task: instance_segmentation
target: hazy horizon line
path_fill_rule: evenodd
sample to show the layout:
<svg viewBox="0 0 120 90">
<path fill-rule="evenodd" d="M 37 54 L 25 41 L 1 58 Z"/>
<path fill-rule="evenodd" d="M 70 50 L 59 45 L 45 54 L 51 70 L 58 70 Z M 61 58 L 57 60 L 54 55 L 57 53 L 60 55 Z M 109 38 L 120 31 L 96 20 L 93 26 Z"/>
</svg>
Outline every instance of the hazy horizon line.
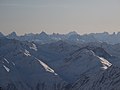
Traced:
<svg viewBox="0 0 120 90">
<path fill-rule="evenodd" d="M 75 31 L 71 31 L 64 33 L 57 32 L 47 33 L 49 32 L 42 30 L 44 31 L 37 32 L 33 33 L 35 32 L 27 32 L 23 34 L 20 34 L 16 32 L 18 31 L 13 31 L 9 33 L 6 34 L 6 33 L 0 31 L 0 33 L 1 33 L 6 36 L 7 35 L 11 34 L 11 33 L 15 32 L 17 36 L 22 36 L 28 34 L 39 34 L 43 32 L 44 32 L 49 35 L 56 34 L 64 34 L 62 35 L 68 34 L 72 32 L 74 32 L 80 35 L 93 34 L 106 33 L 111 34 L 115 34 L 120 33 L 120 31 L 118 31 L 114 32 L 116 31 L 112 32 L 104 31 L 98 32 L 94 32 L 82 33 L 83 34 L 76 32 L 78 31 L 73 30 Z"/>
</svg>

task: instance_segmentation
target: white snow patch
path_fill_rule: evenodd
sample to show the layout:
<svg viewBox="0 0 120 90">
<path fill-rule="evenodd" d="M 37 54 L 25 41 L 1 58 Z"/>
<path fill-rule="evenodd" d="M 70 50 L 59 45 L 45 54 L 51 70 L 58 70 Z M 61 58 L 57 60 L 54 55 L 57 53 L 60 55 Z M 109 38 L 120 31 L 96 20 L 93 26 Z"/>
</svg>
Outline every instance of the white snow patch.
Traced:
<svg viewBox="0 0 120 90">
<path fill-rule="evenodd" d="M 52 37 L 54 38 L 51 39 L 60 40 L 62 39 L 60 38 Z"/>
<path fill-rule="evenodd" d="M 76 40 L 79 41 L 78 37 Z"/>
<path fill-rule="evenodd" d="M 8 60 L 4 58 L 4 59 L 9 65 L 9 61 Z"/>
<path fill-rule="evenodd" d="M 13 62 L 12 63 L 15 67 L 15 63 Z"/>
<path fill-rule="evenodd" d="M 80 40 L 83 42 L 85 42 L 85 40 Z"/>
<path fill-rule="evenodd" d="M 90 50 L 95 57 L 97 55 L 91 50 Z"/>
<path fill-rule="evenodd" d="M 101 68 L 106 69 L 112 65 L 112 64 L 102 57 L 97 56 L 99 57 L 97 58 L 99 58 L 101 63 L 103 64 L 103 67 Z"/>
<path fill-rule="evenodd" d="M 29 48 L 34 50 L 37 51 L 37 48 L 35 44 L 33 43 L 32 42 L 32 46 Z"/>
<path fill-rule="evenodd" d="M 8 73 L 10 70 L 9 68 L 4 65 L 3 66 Z"/>
<path fill-rule="evenodd" d="M 24 55 L 29 56 L 31 56 L 29 52 L 30 51 L 28 51 L 25 49 Z"/>
<path fill-rule="evenodd" d="M 49 72 L 54 73 L 54 75 L 57 75 L 57 73 L 55 73 L 53 69 L 52 69 L 46 64 L 40 60 L 38 60 L 41 65 L 43 66 L 45 70 Z"/>
<path fill-rule="evenodd" d="M 103 64 L 103 67 L 100 67 L 105 70 L 108 68 L 108 67 Z"/>
<path fill-rule="evenodd" d="M 101 63 L 103 64 L 103 67 L 101 68 L 106 69 L 112 65 L 109 61 L 102 57 L 97 56 L 92 50 L 90 50 L 94 56 L 95 56 L 99 58 Z"/>
</svg>

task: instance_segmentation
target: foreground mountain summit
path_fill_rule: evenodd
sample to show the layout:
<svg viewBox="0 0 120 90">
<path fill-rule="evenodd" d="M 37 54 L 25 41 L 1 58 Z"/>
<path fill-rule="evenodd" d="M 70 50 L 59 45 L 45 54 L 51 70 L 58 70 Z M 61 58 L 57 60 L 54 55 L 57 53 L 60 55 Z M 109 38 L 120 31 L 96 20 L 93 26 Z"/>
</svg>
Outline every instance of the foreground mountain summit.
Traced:
<svg viewBox="0 0 120 90">
<path fill-rule="evenodd" d="M 57 34 L 48 35 L 44 31 L 39 34 L 27 34 L 23 36 L 17 36 L 15 32 L 14 32 L 6 36 L 4 36 L 1 32 L 0 35 L 0 90 L 120 90 L 120 54 L 119 33 L 118 34 L 110 35 L 107 33 L 98 34 L 78 35 L 75 31 L 65 35 Z M 106 38 L 102 38 L 105 34 Z M 111 42 L 106 40 L 111 39 Z"/>
</svg>

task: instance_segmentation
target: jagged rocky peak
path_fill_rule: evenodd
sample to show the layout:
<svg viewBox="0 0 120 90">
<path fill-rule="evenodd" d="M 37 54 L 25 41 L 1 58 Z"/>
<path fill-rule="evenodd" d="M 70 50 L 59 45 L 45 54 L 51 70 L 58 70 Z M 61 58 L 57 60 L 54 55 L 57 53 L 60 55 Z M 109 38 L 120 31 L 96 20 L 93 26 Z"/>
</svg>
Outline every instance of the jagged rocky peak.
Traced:
<svg viewBox="0 0 120 90">
<path fill-rule="evenodd" d="M 45 32 L 43 31 L 38 35 L 43 36 L 47 36 L 49 35 Z"/>
<path fill-rule="evenodd" d="M 99 34 L 100 36 L 101 34 L 105 35 L 109 35 L 109 33 L 107 32 L 103 32 L 101 33 L 93 33 L 97 35 Z"/>
<path fill-rule="evenodd" d="M 103 32 L 103 34 L 108 35 L 110 34 L 107 32 Z"/>
<path fill-rule="evenodd" d="M 58 33 L 54 33 L 51 35 L 61 35 Z"/>
<path fill-rule="evenodd" d="M 71 31 L 73 32 L 70 32 L 66 35 L 72 36 L 70 35 L 75 35 L 79 34 L 75 31 Z"/>
<path fill-rule="evenodd" d="M 35 34 L 31 33 L 27 33 L 29 34 L 25 34 L 24 36 L 33 36 Z"/>
<path fill-rule="evenodd" d="M 16 32 L 12 32 L 11 34 L 8 34 L 12 36 L 17 36 Z"/>
<path fill-rule="evenodd" d="M 117 35 L 120 35 L 120 32 L 118 32 Z"/>
<path fill-rule="evenodd" d="M 0 37 L 4 37 L 4 35 L 1 31 L 0 33 Z"/>
<path fill-rule="evenodd" d="M 115 31 L 114 33 L 113 31 L 112 35 L 116 35 Z"/>
<path fill-rule="evenodd" d="M 13 33 L 8 34 L 7 37 L 8 38 L 12 39 L 16 39 L 17 37 L 17 36 L 16 32 L 11 32 Z"/>
</svg>

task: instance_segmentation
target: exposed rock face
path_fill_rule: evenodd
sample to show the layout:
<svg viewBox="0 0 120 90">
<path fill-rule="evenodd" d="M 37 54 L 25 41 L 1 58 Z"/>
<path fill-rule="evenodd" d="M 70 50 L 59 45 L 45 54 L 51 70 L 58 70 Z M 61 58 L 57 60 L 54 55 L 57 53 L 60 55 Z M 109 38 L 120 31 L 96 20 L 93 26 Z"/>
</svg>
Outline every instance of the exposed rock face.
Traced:
<svg viewBox="0 0 120 90">
<path fill-rule="evenodd" d="M 71 90 L 119 90 L 120 88 L 119 84 L 120 86 L 120 68 L 112 66 L 111 67 L 104 71 L 102 71 L 97 74 L 93 76 L 89 77 L 86 75 L 81 76 L 81 78 L 72 86 Z"/>
</svg>

